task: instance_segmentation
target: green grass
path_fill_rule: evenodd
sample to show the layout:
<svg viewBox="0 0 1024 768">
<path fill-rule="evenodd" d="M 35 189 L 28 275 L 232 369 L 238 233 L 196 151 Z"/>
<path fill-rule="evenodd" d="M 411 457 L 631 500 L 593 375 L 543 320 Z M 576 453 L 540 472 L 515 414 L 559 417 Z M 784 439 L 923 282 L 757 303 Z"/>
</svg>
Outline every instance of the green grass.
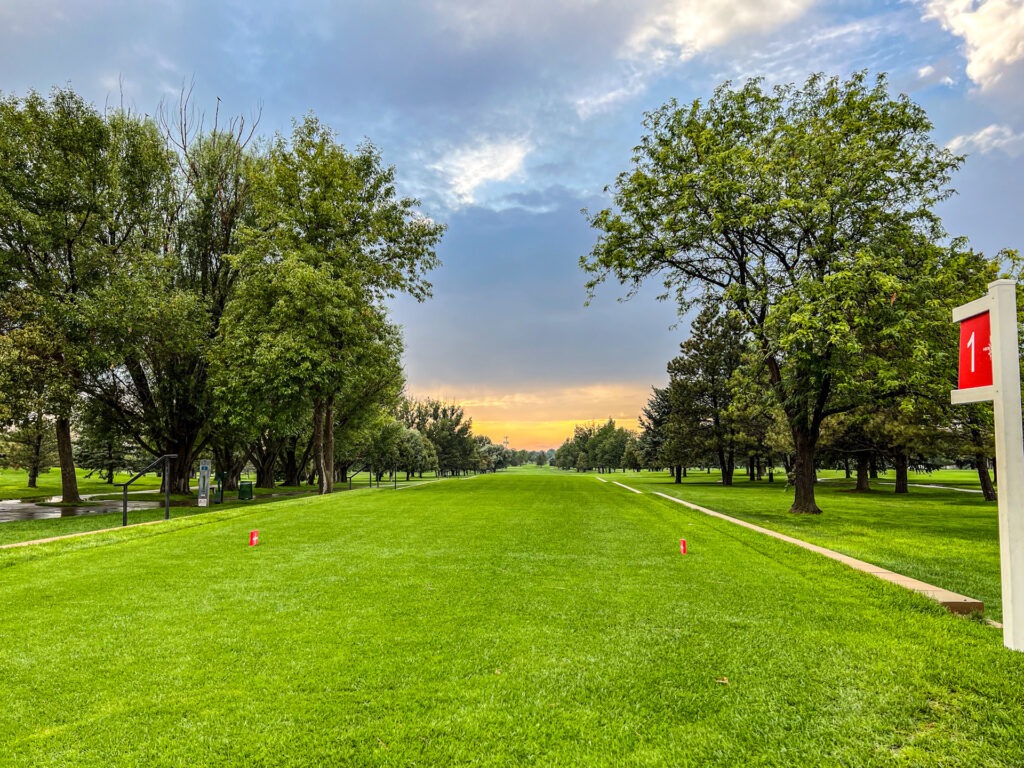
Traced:
<svg viewBox="0 0 1024 768">
<path fill-rule="evenodd" d="M 37 501 L 61 495 L 61 473 L 59 468 L 40 474 L 37 479 L 37 488 L 28 488 L 28 477 L 25 471 L 10 469 L 0 469 L 0 500 L 14 500 Z M 98 473 L 86 478 L 88 471 L 76 470 L 79 492 L 84 495 L 113 492 L 118 490 L 98 477 Z M 131 486 L 131 490 L 160 487 L 160 478 L 155 475 L 146 475 Z M 125 482 L 133 476 L 128 473 L 121 473 L 115 476 L 115 482 Z"/>
<path fill-rule="evenodd" d="M 122 511 L 118 510 L 109 512 L 56 518 L 6 522 L 0 523 L 0 545 L 29 541 L 117 527 L 122 525 Z M 171 519 L 235 508 L 244 508 L 258 504 L 280 501 L 275 492 L 259 489 L 252 501 L 238 501 L 236 492 L 229 493 L 224 503 L 205 508 L 198 508 L 195 496 L 171 495 Z M 128 526 L 164 519 L 163 495 L 157 491 L 151 494 L 134 494 L 129 497 L 131 501 L 144 501 L 159 502 L 162 506 L 152 509 L 130 509 L 128 513 Z M 291 489 L 282 489 L 279 493 L 288 493 Z"/>
<path fill-rule="evenodd" d="M 673 485 L 667 473 L 642 473 L 613 477 L 645 490 L 656 490 L 795 537 L 983 601 L 987 618 L 1002 620 L 997 508 L 995 503 L 985 502 L 980 495 L 931 488 L 911 487 L 909 495 L 895 495 L 892 486 L 873 482 L 873 491 L 865 494 L 852 492 L 854 482 L 842 479 L 842 473 L 820 473 L 829 480 L 818 483 L 815 494 L 823 515 L 789 515 L 794 489 L 785 487 L 784 477 L 773 485 L 763 481 L 754 484 L 738 472 L 731 487 L 720 486 L 718 473 L 693 472 L 681 485 Z M 969 487 L 970 472 L 944 471 L 926 475 L 912 473 L 910 482 Z"/>
<path fill-rule="evenodd" d="M 119 508 L 111 512 L 0 523 L 0 545 L 16 543 L 105 529 L 122 526 L 122 512 Z M 254 488 L 254 500 L 238 501 L 238 491 L 226 491 L 223 503 L 199 509 L 195 494 L 170 496 L 172 518 L 207 513 L 223 509 L 244 508 L 257 504 L 277 502 L 290 497 L 316 494 L 315 486 L 304 485 L 297 486 L 278 486 L 273 489 Z M 130 493 L 130 502 L 145 501 L 159 504 L 160 508 L 128 511 L 128 524 L 132 525 L 164 519 L 164 495 L 158 488 L 146 493 Z M 407 482 L 400 478 L 399 488 L 435 481 L 433 476 L 414 478 Z M 121 501 L 122 493 L 96 495 L 95 500 Z M 364 490 L 368 487 L 361 481 L 353 490 Z M 392 485 L 382 481 L 380 490 L 388 490 Z M 339 491 L 347 491 L 347 484 L 339 484 Z M 55 504 L 43 504 L 40 506 L 59 507 Z"/>
<path fill-rule="evenodd" d="M 0 764 L 19 766 L 381 765 L 992 766 L 1024 764 L 1024 655 L 1006 651 L 996 629 L 949 615 L 928 600 L 810 553 L 654 497 L 636 495 L 576 473 L 506 473 L 394 491 L 363 491 L 228 510 L 64 542 L 0 552 Z M 261 546 L 247 547 L 250 529 L 261 530 Z M 678 538 L 687 537 L 691 554 L 679 556 Z"/>
</svg>

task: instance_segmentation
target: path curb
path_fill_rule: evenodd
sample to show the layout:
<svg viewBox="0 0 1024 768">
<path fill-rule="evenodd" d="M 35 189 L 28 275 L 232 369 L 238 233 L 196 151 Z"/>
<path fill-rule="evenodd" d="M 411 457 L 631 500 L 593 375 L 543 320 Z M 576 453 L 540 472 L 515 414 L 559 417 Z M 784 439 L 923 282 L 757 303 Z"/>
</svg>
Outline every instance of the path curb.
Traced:
<svg viewBox="0 0 1024 768">
<path fill-rule="evenodd" d="M 879 566 L 845 555 L 745 521 L 734 518 L 660 492 L 652 492 L 652 494 L 700 512 L 798 546 L 842 563 L 852 568 L 921 594 L 939 603 L 949 611 L 956 614 L 964 615 L 983 612 L 984 608 L 983 602 L 888 570 Z"/>
</svg>

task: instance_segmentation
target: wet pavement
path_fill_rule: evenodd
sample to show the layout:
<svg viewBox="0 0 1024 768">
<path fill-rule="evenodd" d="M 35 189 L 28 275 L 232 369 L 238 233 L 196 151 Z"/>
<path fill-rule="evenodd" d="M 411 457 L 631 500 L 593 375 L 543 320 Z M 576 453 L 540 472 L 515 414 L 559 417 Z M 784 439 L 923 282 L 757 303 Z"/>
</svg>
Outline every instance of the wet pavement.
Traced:
<svg viewBox="0 0 1024 768">
<path fill-rule="evenodd" d="M 101 514 L 122 511 L 122 500 L 108 500 L 92 502 L 89 506 L 60 507 L 45 506 L 35 502 L 24 502 L 12 500 L 0 500 L 0 523 L 7 522 Z M 128 506 L 129 510 L 153 509 L 162 507 L 161 502 L 151 502 L 129 501 Z M 59 502 L 61 497 L 57 496 L 47 501 Z"/>
</svg>

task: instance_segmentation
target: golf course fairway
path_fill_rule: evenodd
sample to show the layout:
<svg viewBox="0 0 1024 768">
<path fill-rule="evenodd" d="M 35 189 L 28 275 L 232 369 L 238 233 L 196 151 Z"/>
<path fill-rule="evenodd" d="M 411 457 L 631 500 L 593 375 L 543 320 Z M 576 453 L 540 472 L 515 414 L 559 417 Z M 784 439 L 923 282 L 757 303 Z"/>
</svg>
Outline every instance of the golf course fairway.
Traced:
<svg viewBox="0 0 1024 768">
<path fill-rule="evenodd" d="M 232 510 L 54 543 L 0 551 L 0 764 L 15 766 L 324 766 L 347 765 L 1009 766 L 1024 764 L 1024 655 L 1004 649 L 998 628 L 950 614 L 921 597 L 807 551 L 588 475 L 548 470 L 477 476 L 399 489 L 369 489 Z M 259 546 L 248 546 L 252 530 L 259 530 Z"/>
</svg>

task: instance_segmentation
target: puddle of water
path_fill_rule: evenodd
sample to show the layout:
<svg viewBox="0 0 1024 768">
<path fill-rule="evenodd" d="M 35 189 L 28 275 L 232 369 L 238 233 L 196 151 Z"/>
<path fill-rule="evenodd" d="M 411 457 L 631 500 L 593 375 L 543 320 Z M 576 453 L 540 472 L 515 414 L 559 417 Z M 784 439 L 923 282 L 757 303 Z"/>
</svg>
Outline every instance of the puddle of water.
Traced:
<svg viewBox="0 0 1024 768">
<path fill-rule="evenodd" d="M 80 516 L 118 512 L 122 510 L 122 503 L 117 501 L 100 503 L 93 506 L 71 507 L 46 507 L 33 503 L 28 503 L 8 501 L 0 501 L 0 523 L 7 522 Z M 162 506 L 156 502 L 129 502 L 128 510 L 154 509 Z"/>
</svg>

